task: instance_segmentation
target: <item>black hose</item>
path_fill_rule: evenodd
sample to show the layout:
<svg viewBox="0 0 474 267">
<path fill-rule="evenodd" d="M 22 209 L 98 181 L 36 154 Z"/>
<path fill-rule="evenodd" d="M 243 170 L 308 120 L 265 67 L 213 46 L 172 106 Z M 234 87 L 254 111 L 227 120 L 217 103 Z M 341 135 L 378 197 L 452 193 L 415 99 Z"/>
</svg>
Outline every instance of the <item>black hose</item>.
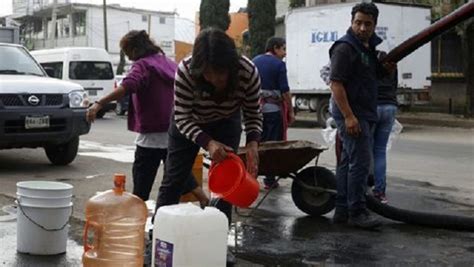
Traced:
<svg viewBox="0 0 474 267">
<path fill-rule="evenodd" d="M 383 204 L 372 195 L 368 194 L 366 198 L 367 200 L 367 207 L 372 211 L 382 216 L 390 219 L 407 223 L 438 228 L 466 231 L 474 231 L 474 218 L 470 217 L 440 214 L 405 210 L 384 204 Z"/>
</svg>

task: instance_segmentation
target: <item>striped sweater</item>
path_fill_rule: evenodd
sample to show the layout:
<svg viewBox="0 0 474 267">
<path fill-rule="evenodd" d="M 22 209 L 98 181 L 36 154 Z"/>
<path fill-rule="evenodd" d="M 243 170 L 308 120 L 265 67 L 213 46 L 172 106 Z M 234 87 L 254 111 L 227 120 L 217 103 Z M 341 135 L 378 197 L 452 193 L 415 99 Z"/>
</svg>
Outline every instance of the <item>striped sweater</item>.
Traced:
<svg viewBox="0 0 474 267">
<path fill-rule="evenodd" d="M 247 143 L 251 141 L 259 141 L 262 128 L 262 116 L 259 105 L 260 78 L 257 69 L 249 59 L 242 56 L 239 61 L 239 83 L 232 97 L 222 102 L 217 102 L 209 98 L 210 95 L 194 89 L 196 83 L 189 71 L 189 66 L 191 61 L 191 57 L 186 58 L 179 64 L 175 79 L 175 119 L 178 130 L 189 139 L 206 149 L 212 137 L 201 129 L 200 125 L 229 117 L 242 108 L 243 114 L 243 121 L 245 128 Z"/>
</svg>

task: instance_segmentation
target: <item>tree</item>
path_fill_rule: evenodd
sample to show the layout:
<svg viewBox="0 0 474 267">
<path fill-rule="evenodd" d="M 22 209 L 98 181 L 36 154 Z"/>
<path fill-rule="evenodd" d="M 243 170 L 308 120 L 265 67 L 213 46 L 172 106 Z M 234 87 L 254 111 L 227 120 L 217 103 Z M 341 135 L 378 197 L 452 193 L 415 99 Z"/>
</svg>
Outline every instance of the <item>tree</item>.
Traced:
<svg viewBox="0 0 474 267">
<path fill-rule="evenodd" d="M 270 37 L 274 36 L 275 30 L 275 19 L 276 13 L 275 0 L 249 0 L 248 3 L 249 25 L 249 30 L 250 52 L 252 57 L 265 52 L 265 46 L 266 42 Z"/>
<path fill-rule="evenodd" d="M 303 0 L 290 0 L 289 6 L 292 8 L 302 7 L 305 6 L 306 3 L 305 2 L 307 1 Z"/>
<path fill-rule="evenodd" d="M 230 23 L 229 10 L 230 0 L 202 0 L 200 5 L 200 9 L 199 18 L 200 28 L 203 29 L 210 27 L 214 27 L 226 31 L 228 28 Z"/>
</svg>

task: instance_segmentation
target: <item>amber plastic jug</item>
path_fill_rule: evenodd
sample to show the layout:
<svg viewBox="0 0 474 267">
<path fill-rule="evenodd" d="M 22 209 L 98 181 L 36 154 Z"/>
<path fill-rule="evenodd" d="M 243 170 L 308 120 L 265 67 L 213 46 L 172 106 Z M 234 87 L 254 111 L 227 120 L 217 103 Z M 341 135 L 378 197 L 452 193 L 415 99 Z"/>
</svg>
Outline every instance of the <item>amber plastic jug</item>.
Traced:
<svg viewBox="0 0 474 267">
<path fill-rule="evenodd" d="M 114 174 L 114 189 L 106 191 L 94 196 L 87 201 L 85 209 L 86 222 L 84 232 L 84 251 L 82 259 L 84 267 L 101 266 L 99 267 L 118 266 L 143 266 L 144 238 L 145 225 L 147 217 L 147 209 L 145 204 L 141 199 L 134 195 L 125 191 L 125 175 L 121 174 Z M 89 232 L 93 232 L 93 241 L 91 245 L 89 242 Z"/>
</svg>

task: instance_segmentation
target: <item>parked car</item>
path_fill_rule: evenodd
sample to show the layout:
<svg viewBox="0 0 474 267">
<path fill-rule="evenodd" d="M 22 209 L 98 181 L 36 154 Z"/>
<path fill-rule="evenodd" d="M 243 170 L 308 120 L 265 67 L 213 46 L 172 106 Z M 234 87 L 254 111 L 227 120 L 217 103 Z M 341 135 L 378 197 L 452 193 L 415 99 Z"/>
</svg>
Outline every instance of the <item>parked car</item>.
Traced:
<svg viewBox="0 0 474 267">
<path fill-rule="evenodd" d="M 33 51 L 31 53 L 40 64 L 46 69 L 51 69 L 52 77 L 80 84 L 86 91 L 91 104 L 112 91 L 114 86 L 115 78 L 112 66 L 111 58 L 107 51 L 101 48 L 83 47 L 64 47 L 66 48 L 49 49 Z M 98 118 L 102 118 L 106 112 L 111 111 L 115 109 L 115 102 L 110 102 L 101 109 L 97 115 Z"/>
<path fill-rule="evenodd" d="M 125 114 L 128 110 L 130 98 L 130 96 L 128 92 L 127 93 L 122 99 L 117 101 L 116 105 L 115 112 L 117 115 L 125 115 Z M 125 77 L 125 75 L 116 75 L 114 90 L 118 88 L 122 82 L 122 81 Z"/>
<path fill-rule="evenodd" d="M 77 155 L 79 144 L 79 136 L 88 133 L 91 125 L 86 121 L 86 109 L 89 104 L 85 90 L 79 84 L 50 78 L 45 70 L 40 66 L 23 46 L 12 44 L 0 43 L 0 149 L 25 148 L 44 148 L 47 157 L 55 165 L 66 165 L 72 162 Z"/>
</svg>

